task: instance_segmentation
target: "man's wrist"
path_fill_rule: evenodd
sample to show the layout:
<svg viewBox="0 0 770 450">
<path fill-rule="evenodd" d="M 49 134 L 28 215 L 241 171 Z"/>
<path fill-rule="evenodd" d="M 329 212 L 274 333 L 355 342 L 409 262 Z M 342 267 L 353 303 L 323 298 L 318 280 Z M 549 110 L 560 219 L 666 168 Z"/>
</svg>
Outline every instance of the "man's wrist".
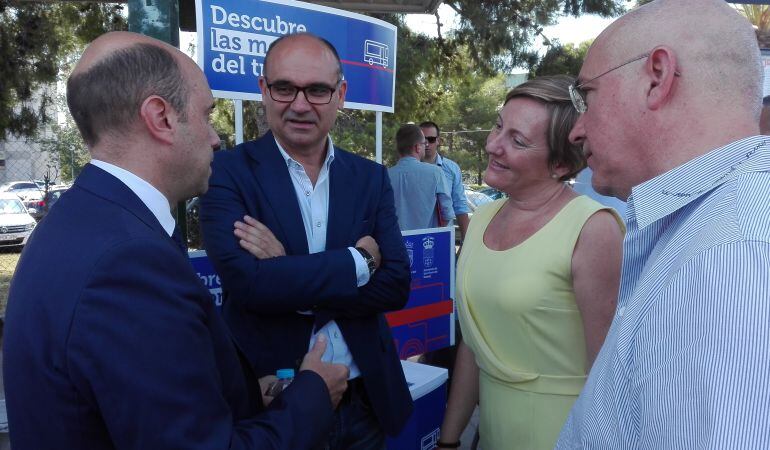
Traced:
<svg viewBox="0 0 770 450">
<path fill-rule="evenodd" d="M 373 256 L 365 249 L 361 247 L 355 247 L 355 248 L 365 260 L 370 276 L 375 272 L 376 268 L 376 264 Z"/>
</svg>

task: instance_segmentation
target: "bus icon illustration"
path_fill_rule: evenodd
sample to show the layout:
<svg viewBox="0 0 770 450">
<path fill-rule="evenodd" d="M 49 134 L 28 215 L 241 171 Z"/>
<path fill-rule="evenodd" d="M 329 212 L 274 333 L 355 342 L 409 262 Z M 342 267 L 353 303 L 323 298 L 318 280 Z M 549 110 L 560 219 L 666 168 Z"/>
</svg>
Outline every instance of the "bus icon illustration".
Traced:
<svg viewBox="0 0 770 450">
<path fill-rule="evenodd" d="M 383 67 L 388 67 L 388 55 L 389 47 L 383 43 L 371 40 L 365 40 L 364 57 L 364 61 L 371 65 L 379 65 Z"/>
</svg>

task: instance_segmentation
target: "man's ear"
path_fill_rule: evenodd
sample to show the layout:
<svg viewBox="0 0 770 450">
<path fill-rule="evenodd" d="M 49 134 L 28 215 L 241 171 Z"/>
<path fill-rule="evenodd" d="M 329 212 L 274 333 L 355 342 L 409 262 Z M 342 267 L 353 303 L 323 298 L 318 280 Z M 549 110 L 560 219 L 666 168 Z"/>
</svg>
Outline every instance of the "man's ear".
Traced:
<svg viewBox="0 0 770 450">
<path fill-rule="evenodd" d="M 178 121 L 178 114 L 174 109 L 166 100 L 159 96 L 155 95 L 151 95 L 144 100 L 140 107 L 140 116 L 145 127 L 152 137 L 166 144 L 173 144 L 176 128 Z"/>
<path fill-rule="evenodd" d="M 260 76 L 258 79 L 258 85 L 260 89 L 260 91 L 263 97 L 263 101 L 264 101 L 264 97 L 267 96 L 269 97 L 266 78 L 264 76 Z"/>
<path fill-rule="evenodd" d="M 649 78 L 649 87 L 647 93 L 647 107 L 651 110 L 657 110 L 666 104 L 671 98 L 674 92 L 674 79 L 680 75 L 677 69 L 676 55 L 672 49 L 666 46 L 659 46 L 651 51 L 646 63 L 646 72 Z"/>
<path fill-rule="evenodd" d="M 347 81 L 343 79 L 340 84 L 339 88 L 335 94 L 339 96 L 339 100 L 338 109 L 341 110 L 344 108 L 344 104 L 347 87 Z"/>
</svg>

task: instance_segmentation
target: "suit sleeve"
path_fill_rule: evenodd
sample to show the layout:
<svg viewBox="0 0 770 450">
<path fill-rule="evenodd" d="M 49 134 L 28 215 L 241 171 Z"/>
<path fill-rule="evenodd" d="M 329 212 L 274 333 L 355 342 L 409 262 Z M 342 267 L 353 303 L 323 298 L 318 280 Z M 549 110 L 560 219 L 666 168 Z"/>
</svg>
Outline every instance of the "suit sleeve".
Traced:
<svg viewBox="0 0 770 450">
<path fill-rule="evenodd" d="M 393 192 L 385 166 L 377 165 L 380 174 L 372 179 L 380 181 L 372 236 L 378 244 L 382 257 L 381 266 L 371 277 L 369 283 L 357 289 L 359 294 L 356 298 L 333 298 L 322 306 L 335 312 L 339 316 L 353 318 L 402 309 L 408 300 L 411 277 L 408 257 L 396 216 Z"/>
<path fill-rule="evenodd" d="M 298 449 L 311 448 L 325 437 L 332 420 L 332 408 L 325 385 L 317 374 L 302 372 L 295 383 L 263 413 L 243 420 L 234 419 L 248 414 L 236 415 L 231 406 L 239 393 L 237 376 L 242 376 L 235 351 L 223 329 L 217 334 L 218 318 L 207 301 L 182 255 L 168 244 L 156 239 L 138 239 L 118 245 L 102 257 L 81 296 L 78 308 L 72 321 L 67 347 L 67 368 L 78 396 L 83 396 L 101 415 L 117 449 L 172 448 L 199 449 Z"/>
<path fill-rule="evenodd" d="M 352 299 L 358 295 L 355 263 L 348 248 L 334 249 L 308 255 L 292 255 L 261 260 L 241 248 L 233 232 L 235 220 L 243 220 L 244 215 L 255 215 L 257 220 L 262 220 L 263 211 L 250 212 L 245 203 L 258 204 L 257 199 L 246 199 L 231 176 L 229 164 L 241 161 L 231 160 L 222 160 L 215 158 L 208 191 L 201 199 L 201 209 L 200 222 L 207 253 L 229 294 L 229 298 L 240 303 L 241 307 L 260 313 L 287 313 L 302 310 L 310 310 L 332 298 Z"/>
</svg>

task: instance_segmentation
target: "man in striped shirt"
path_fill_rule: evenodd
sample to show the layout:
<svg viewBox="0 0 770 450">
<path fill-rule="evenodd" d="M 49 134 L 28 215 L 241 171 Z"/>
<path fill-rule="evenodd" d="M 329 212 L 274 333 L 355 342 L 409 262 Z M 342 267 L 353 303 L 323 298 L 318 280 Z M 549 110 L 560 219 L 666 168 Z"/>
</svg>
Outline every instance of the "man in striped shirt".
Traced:
<svg viewBox="0 0 770 450">
<path fill-rule="evenodd" d="M 571 134 L 572 141 L 583 144 L 597 192 L 628 200 L 623 269 L 616 316 L 584 389 L 562 431 L 557 448 L 657 449 L 704 448 L 770 448 L 770 193 L 770 136 L 758 135 L 762 77 L 759 52 L 752 27 L 723 0 L 658 0 L 635 10 L 616 21 L 597 38 L 588 53 L 576 84 L 570 89 L 576 109 L 582 113 Z"/>
</svg>

